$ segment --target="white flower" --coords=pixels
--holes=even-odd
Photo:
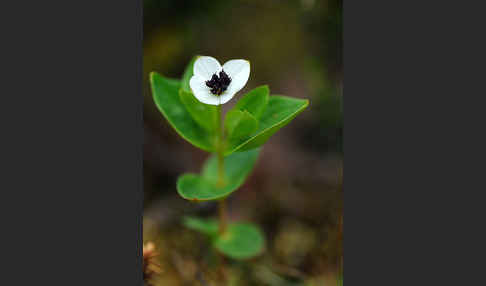
[[[207,56],[200,56],[195,62],[193,72],[194,74],[191,78],[189,83],[194,96],[202,103],[213,105],[220,105],[227,102],[239,91],[244,87],[248,80],[250,72],[250,64],[248,61],[239,59],[227,61],[222,67],[220,64],[215,58]]]

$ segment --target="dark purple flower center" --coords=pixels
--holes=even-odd
[[[231,79],[223,70],[219,72],[219,78],[216,73],[212,75],[212,76],[211,80],[205,81],[206,85],[210,88],[211,93],[218,96],[222,94],[228,87],[231,82]]]

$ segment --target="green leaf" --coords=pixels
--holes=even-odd
[[[263,252],[265,243],[264,235],[257,225],[246,223],[233,223],[228,225],[228,228],[224,234],[218,235],[214,241],[214,247],[222,253],[231,258],[239,260],[242,259],[248,259],[257,256]]]
[[[183,223],[186,227],[211,236],[215,236],[217,234],[219,226],[217,220],[213,219],[203,219],[192,217],[185,217],[183,221]]]
[[[179,135],[195,146],[209,152],[215,151],[214,140],[212,136],[193,119],[182,102],[179,95],[179,90],[181,86],[180,81],[165,78],[153,71],[150,75],[151,86],[154,100],[157,107],[170,124],[176,131]]]
[[[185,106],[187,110],[194,120],[201,126],[210,133],[214,135],[217,129],[218,119],[217,106],[204,104],[199,101],[194,96],[191,91],[185,91],[182,87],[179,91],[179,95],[182,102]]]
[[[224,158],[224,183],[221,187],[218,183],[218,163],[217,157],[213,154],[205,163],[201,175],[193,174],[185,174],[179,177],[177,181],[177,188],[179,195],[188,200],[199,201],[203,201],[220,199],[225,197],[236,190],[242,185],[246,178],[252,170],[259,155],[260,149],[257,149],[246,152],[238,152]]]
[[[265,247],[265,239],[263,233],[260,228],[256,225],[248,223],[229,223],[224,234],[219,234],[219,225],[217,220],[213,219],[207,219],[188,217],[183,220],[184,225],[189,228],[207,235],[211,237],[213,245],[218,251],[227,256],[234,259],[246,259],[254,257],[262,253]]]
[[[226,115],[224,125],[227,135],[227,140],[231,142],[232,141],[237,140],[244,136],[248,135],[252,133],[257,129],[258,125],[258,121],[247,111],[234,110],[230,110]]]
[[[246,94],[238,101],[233,110],[239,110],[243,111],[246,110],[257,119],[259,119],[263,113],[268,103],[269,99],[269,93],[270,93],[268,85],[264,85],[256,88],[252,90]]]
[[[260,118],[258,128],[254,133],[250,135],[229,143],[226,147],[225,152],[225,156],[237,151],[244,151],[259,147],[267,141],[273,134],[286,125],[309,105],[309,101],[307,100],[275,95],[269,97],[269,101],[267,106]]]
[[[190,86],[189,84],[190,80],[193,75],[193,69],[194,63],[197,59],[200,56],[194,56],[186,67],[182,77],[181,84],[181,88],[186,91],[189,92],[191,92]]]

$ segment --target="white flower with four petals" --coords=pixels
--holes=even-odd
[[[220,105],[229,101],[239,91],[245,86],[248,80],[250,72],[250,64],[247,60],[238,59],[227,61],[222,67],[220,64],[215,58],[207,56],[201,56],[195,61],[193,71],[194,74],[191,78],[189,84],[194,96],[202,103],[213,105]]]

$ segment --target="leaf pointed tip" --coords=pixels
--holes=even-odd
[[[155,71],[151,71],[149,74],[150,81],[154,81],[152,80],[157,76],[161,76]]]
[[[269,93],[270,91],[270,89],[268,84],[265,84],[258,87],[264,89],[268,90]]]

